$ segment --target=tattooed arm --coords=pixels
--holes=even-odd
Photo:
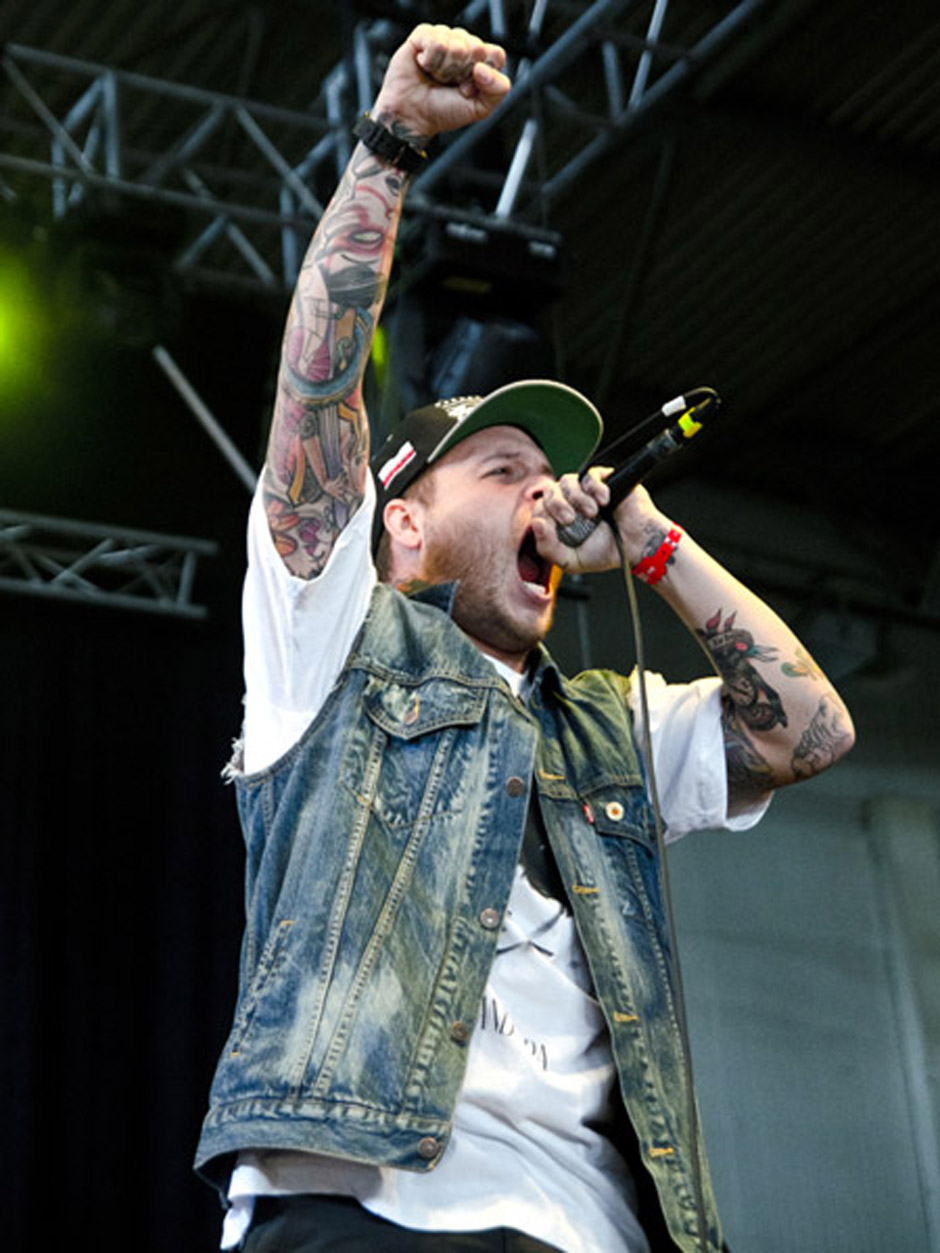
[[[817,774],[844,756],[855,742],[851,716],[825,676],[779,616],[684,533],[656,589],[697,636],[723,682],[723,718],[730,812],[771,790]],[[645,492],[621,517],[621,530],[630,536],[636,561],[658,549],[673,523],[656,512]]]
[[[851,717],[829,681],[779,616],[683,533],[655,587],[699,640],[723,682],[723,721],[729,789],[729,813],[748,805],[771,790],[819,773],[845,755],[855,742]],[[553,538],[554,522],[570,523],[578,511],[592,516],[607,500],[602,471],[596,472],[586,492],[571,475],[543,498],[546,525],[535,524],[540,551],[547,557],[573,569],[605,569],[620,564],[610,527],[599,527],[580,550],[565,549]],[[656,553],[675,525],[657,510],[642,486],[632,492],[614,513],[630,565]]]
[[[359,144],[310,244],[291,304],[284,336],[273,417],[263,477],[263,494],[270,530],[281,558],[294,575],[311,579],[323,569],[339,534],[363,499],[368,468],[368,427],[360,389],[374,330],[383,303],[407,181],[406,174]],[[391,59],[372,116],[399,137],[421,150],[441,131],[456,129],[489,114],[510,87],[501,70],[506,57],[502,50],[461,31],[422,23]]]

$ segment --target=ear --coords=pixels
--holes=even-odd
[[[393,546],[399,545],[412,555],[418,555],[423,545],[424,535],[424,506],[419,499],[397,498],[388,502],[385,506],[383,516],[384,525]]]

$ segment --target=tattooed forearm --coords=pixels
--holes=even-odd
[[[639,565],[633,567],[634,573],[644,580],[649,581],[650,571],[643,568],[649,559],[656,557],[660,550],[671,536],[671,532],[661,525],[653,521],[648,521],[643,527],[643,545],[638,558]],[[675,564],[676,558],[674,542],[671,551],[667,550],[668,554],[662,567],[657,561],[656,568],[660,571],[656,576],[656,581],[666,575]]]
[[[750,729],[763,732],[778,726],[786,727],[788,720],[778,693],[761,677],[753,664],[753,660],[770,661],[776,658],[778,650],[758,645],[750,632],[734,626],[736,614],[731,614],[723,623],[720,608],[705,624],[705,629],[697,632],[723,680],[726,692],[735,706],[739,720]]]
[[[378,113],[377,120],[390,130],[397,138],[419,150],[424,149],[429,141],[429,136],[420,134],[412,128],[405,125],[392,113],[383,110]]]
[[[772,768],[756,749],[742,726],[736,706],[729,698],[723,702],[722,724],[729,791],[738,797],[761,795],[774,787]]]
[[[658,550],[668,535],[667,528],[654,521],[648,521],[643,525],[644,544],[640,554],[641,558],[654,555]]]
[[[789,626],[767,604],[727,572],[686,534],[672,575],[662,590],[664,599],[694,633],[721,679],[722,724],[731,813],[752,810],[754,798],[792,783],[836,762],[850,750],[855,740],[851,716],[830,684]],[[641,529],[645,523],[672,525],[654,510],[646,512],[642,495],[633,498],[640,516],[631,519],[623,506],[623,527],[630,537],[634,550],[657,537]]]
[[[824,695],[812,720],[800,739],[792,757],[792,768],[794,776],[799,779],[804,779],[818,773],[834,763],[852,745],[853,735],[844,718],[841,702],[831,692]]]
[[[286,326],[264,482],[267,516],[279,552],[293,572],[310,578],[322,569],[336,538],[360,503],[365,489],[368,460],[368,432],[360,391],[374,328],[385,295],[403,189],[402,176],[365,149],[358,148],[318,228],[305,260]]]

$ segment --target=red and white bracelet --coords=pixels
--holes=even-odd
[[[668,532],[665,538],[655,552],[640,559],[638,563],[632,567],[631,573],[651,586],[661,580],[665,574],[667,566],[674,554],[684,533],[677,527],[672,527]]]

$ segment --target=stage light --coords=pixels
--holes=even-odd
[[[0,248],[0,392],[5,396],[22,394],[38,384],[42,376],[42,359],[47,319],[33,274],[19,255],[8,248]]]
[[[388,345],[387,336],[384,326],[380,324],[376,329],[373,338],[370,357],[372,366],[375,372],[377,384],[380,388],[384,386],[388,364]]]

